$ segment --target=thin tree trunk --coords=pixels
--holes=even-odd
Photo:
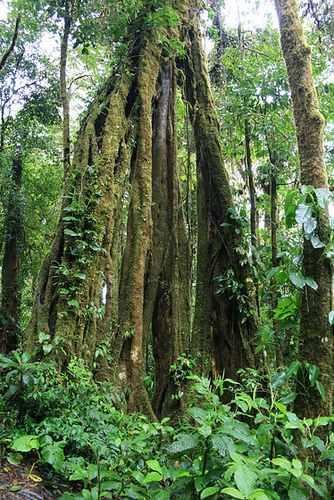
[[[66,72],[68,48],[68,43],[72,22],[70,11],[70,6],[68,1],[65,1],[65,7],[64,24],[63,33],[61,38],[60,61],[60,93],[62,102],[63,114],[63,154],[64,172],[66,176],[70,165],[70,108],[67,87],[67,77]]]
[[[7,48],[1,57],[0,62],[0,71],[2,70],[11,54],[14,50],[18,35],[19,28],[19,24],[21,20],[21,16],[18,16],[16,20],[15,27],[10,46]]]
[[[5,231],[5,241],[4,256],[2,266],[2,292],[0,312],[0,351],[6,353],[18,347],[19,341],[19,304],[20,300],[19,283],[19,248],[22,225],[22,219],[19,195],[21,186],[23,162],[19,153],[13,160],[11,186],[9,196],[6,218]]]

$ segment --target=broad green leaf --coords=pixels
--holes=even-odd
[[[284,385],[285,382],[287,381],[286,372],[283,371],[278,373],[274,376],[273,376],[270,382],[270,383],[273,388],[278,388]]]
[[[63,449],[59,446],[56,444],[51,444],[53,445],[48,444],[42,451],[42,455],[44,459],[47,462],[54,467],[54,468],[57,472],[61,467],[63,464],[65,458]]]
[[[308,277],[307,277],[305,281],[306,281],[306,284],[314,290],[316,291],[318,289],[318,285],[317,284],[312,278]]]
[[[21,453],[15,452],[11,452],[6,455],[6,459],[9,463],[13,465],[17,465],[20,464],[23,459],[23,455]]]
[[[300,489],[293,488],[289,488],[289,500],[307,500],[307,498],[300,490]]]
[[[295,219],[297,223],[302,224],[306,223],[311,216],[312,216],[312,205],[301,204],[299,206],[298,204],[295,214]]]
[[[303,467],[301,461],[297,459],[292,459],[292,464],[295,469],[299,470],[303,470]]]
[[[153,472],[149,472],[145,478],[144,481],[144,483],[153,482],[158,481],[159,483],[162,479],[162,475],[159,473],[155,471]]]
[[[217,434],[213,434],[215,435],[212,435],[212,445],[215,450],[222,456],[225,456],[226,452],[227,451],[232,452],[236,452],[236,449],[234,445],[233,441],[230,437],[222,435]]]
[[[302,185],[301,190],[301,191],[303,195],[307,195],[313,192],[314,191],[314,187],[311,185]]]
[[[219,492],[220,488],[218,487],[207,487],[201,492],[200,497],[201,500],[208,497],[213,495]]]
[[[224,493],[233,497],[234,498],[236,498],[242,500],[246,498],[240,491],[235,488],[229,487],[222,489],[222,493]]]
[[[291,412],[287,412],[286,415],[288,419],[289,422],[298,428],[303,429],[303,427],[302,423],[296,414]]]
[[[289,366],[287,370],[286,375],[287,379],[290,378],[291,375],[297,372],[300,366],[300,362],[298,360],[294,360]]]
[[[313,235],[311,239],[311,243],[314,249],[315,248],[320,248],[325,247],[325,244],[321,241],[317,235]]]
[[[246,465],[239,464],[234,474],[235,484],[236,482],[237,487],[241,493],[247,497],[250,495],[255,488],[256,484],[256,477],[255,473],[250,470]]]
[[[40,446],[40,444],[38,440],[38,437],[33,435],[27,435],[16,439],[13,443],[11,447],[14,451],[24,452],[28,452],[34,449],[38,450]]]
[[[300,273],[290,272],[289,274],[289,278],[292,283],[298,288],[302,289],[305,286],[306,280],[302,274]]]
[[[279,409],[282,414],[285,414],[286,412],[286,407],[285,405],[278,402],[274,402],[275,406]]]
[[[162,470],[160,465],[158,461],[156,460],[147,460],[146,463],[148,466],[152,471],[156,471],[162,474]]]
[[[304,231],[306,234],[310,234],[313,233],[317,226],[317,223],[315,218],[314,217],[310,217],[303,225]]]
[[[287,471],[290,471],[292,467],[292,465],[290,461],[283,457],[277,457],[279,458],[274,458],[272,461],[272,463],[278,467],[282,468]]]
[[[253,491],[249,497],[250,500],[269,500],[269,498],[266,494],[262,489],[257,489]]]
[[[318,379],[319,375],[319,369],[316,365],[308,363],[305,363],[305,367],[308,373],[308,376],[310,383],[311,386],[314,386],[317,379]]]
[[[200,426],[198,429],[198,431],[202,436],[207,437],[212,434],[212,430],[210,425],[205,424],[205,425]]]
[[[172,443],[168,448],[168,452],[172,454],[182,454],[186,452],[188,452],[193,449],[198,445],[198,439],[193,436],[185,434],[182,434],[177,436],[177,440]]]
[[[314,191],[317,197],[318,204],[319,204],[321,208],[325,208],[330,197],[331,197],[331,193],[326,189],[322,188],[318,188],[314,190]]]

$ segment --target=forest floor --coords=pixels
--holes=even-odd
[[[0,500],[50,500],[59,499],[61,494],[67,487],[63,485],[59,485],[43,480],[36,468],[31,465],[26,464],[12,465],[3,458],[0,458]],[[58,489],[58,493],[48,491],[51,489],[54,490]]]

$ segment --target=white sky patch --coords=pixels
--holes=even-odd
[[[0,3],[0,20],[7,20],[7,2],[6,0],[2,0]]]
[[[266,23],[266,19],[269,19],[272,27],[277,28],[278,26],[278,22],[273,0],[261,0],[261,2],[257,2],[253,0],[236,0],[231,2],[226,2],[226,7],[223,11],[225,15],[225,25],[229,27],[237,27],[240,21],[244,29],[254,29],[258,27],[263,27]]]

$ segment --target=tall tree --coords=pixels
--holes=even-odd
[[[110,342],[112,363],[100,358],[97,377],[112,376],[129,389],[128,407],[156,418],[144,386],[144,356],[148,333],[151,328],[156,362],[156,387],[153,402],[154,410],[159,417],[173,411],[182,412],[182,404],[171,397],[177,388],[169,368],[189,346],[190,310],[190,260],[181,200],[177,163],[177,85],[181,87],[191,109],[191,119],[196,143],[198,186],[198,257],[195,326],[191,336],[191,355],[199,358],[199,369],[206,373],[214,363],[216,372],[234,376],[238,368],[255,365],[250,344],[257,326],[256,315],[252,306],[252,284],[248,266],[242,264],[236,251],[241,232],[234,214],[233,199],[218,140],[218,123],[210,89],[205,53],[202,49],[198,1],[192,0],[184,4],[177,2],[160,8],[153,3],[117,18],[117,27],[124,22],[122,63],[118,59],[117,70],[98,92],[82,123],[73,158],[71,174],[66,180],[61,215],[52,248],[41,267],[31,321],[26,336],[28,349],[34,349],[41,331],[50,334],[54,347],[52,353],[59,367],[64,369],[72,356],[84,357],[92,368],[100,342]],[[114,258],[113,247],[120,229],[115,222],[123,215],[127,216],[127,239],[122,259],[117,309],[110,304],[118,295],[107,292],[105,306],[102,302],[102,290],[105,284],[110,288],[118,271],[118,258]],[[214,277],[223,276],[232,266],[239,292],[233,295],[228,287],[219,287]],[[119,212],[124,207],[117,202],[129,181],[129,211]],[[118,317],[112,335],[110,329],[111,313],[118,310]]]
[[[303,366],[299,373],[298,396],[295,402],[296,411],[301,416],[315,417],[319,415],[331,415],[333,370],[332,363],[333,339],[332,328],[329,323],[328,316],[331,309],[331,265],[329,259],[323,257],[321,248],[314,248],[311,239],[305,239],[303,248],[304,258],[303,266],[305,275],[315,280],[318,286],[317,290],[308,287],[302,298],[301,310],[299,358]],[[275,0],[276,9],[278,14],[281,34],[281,43],[291,91],[299,154],[301,183],[306,186],[310,185],[317,189],[328,189],[327,176],[324,160],[323,133],[324,119],[320,112],[313,76],[310,53],[311,51],[305,40],[302,27],[298,15],[298,6],[296,0]],[[310,386],[309,377],[305,372],[307,363],[316,365],[320,371],[319,379],[325,387],[326,401],[324,402],[316,388]],[[318,222],[319,237],[326,238],[329,230],[328,212],[319,213]]]

